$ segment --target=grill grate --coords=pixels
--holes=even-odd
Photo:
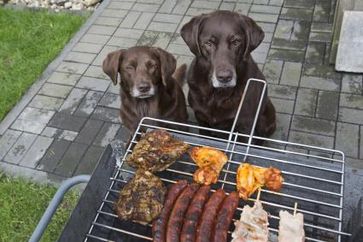
[[[344,177],[344,153],[336,150],[317,147],[255,136],[253,134],[247,135],[234,132],[234,122],[231,132],[197,126],[150,118],[143,118],[140,123],[124,155],[120,166],[116,167],[114,175],[110,179],[110,186],[86,236],[84,241],[151,241],[151,225],[144,226],[127,221],[120,221],[114,211],[114,205],[118,198],[119,191],[133,175],[135,170],[128,166],[124,161],[126,156],[131,153],[134,146],[144,132],[161,128],[166,130],[176,137],[193,146],[212,146],[225,152],[230,158],[221,173],[218,183],[212,186],[213,191],[222,187],[227,193],[235,190],[235,181],[237,168],[241,162],[246,161],[254,165],[267,167],[273,166],[281,170],[285,181],[280,193],[262,189],[260,199],[265,209],[269,214],[269,229],[272,234],[277,234],[278,230],[279,211],[283,209],[292,212],[294,208],[294,202],[298,203],[298,211],[304,214],[306,241],[342,241],[350,235],[342,231],[342,218]],[[195,164],[188,155],[184,155],[166,170],[157,174],[166,185],[173,183],[180,179],[186,179],[190,181],[196,168]],[[239,219],[241,211],[246,202],[241,201],[233,219]],[[252,139],[265,141],[266,146],[262,146],[251,144]],[[252,205],[256,195],[253,195],[247,203]],[[205,132],[213,132],[213,135],[204,135]],[[234,227],[232,224],[229,235]],[[253,130],[256,123],[256,118],[252,129]],[[244,94],[241,101],[243,104]],[[247,138],[249,142],[244,142]]]

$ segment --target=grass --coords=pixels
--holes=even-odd
[[[27,241],[30,237],[38,222],[56,191],[55,187],[31,183],[22,179],[10,178],[0,173],[0,241],[8,242]],[[66,196],[56,213],[42,238],[42,242],[52,242],[57,240],[63,227],[71,212],[75,206],[78,199],[78,194],[75,192],[69,192]]]
[[[54,59],[64,46],[85,21],[88,16],[84,16],[67,13],[51,13],[46,11],[18,10],[0,8],[0,88],[1,92],[0,105],[0,122],[31,85],[35,81],[50,62]]]

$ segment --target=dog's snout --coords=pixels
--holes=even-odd
[[[150,92],[151,86],[149,83],[142,82],[144,83],[140,83],[138,86],[138,90],[142,93],[147,93],[149,90]]]
[[[221,70],[219,71],[218,71],[216,76],[218,80],[219,81],[223,83],[230,82],[232,80],[233,76],[233,72],[230,70]]]

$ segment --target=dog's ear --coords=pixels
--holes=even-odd
[[[116,85],[118,80],[117,79],[120,65],[122,58],[122,53],[125,51],[123,50],[119,50],[111,52],[110,52],[104,60],[103,63],[103,71],[110,77],[114,84],[115,85]]]
[[[156,54],[159,58],[161,67],[160,66],[161,72],[161,76],[163,85],[166,86],[168,81],[171,77],[175,71],[176,67],[176,60],[173,55],[166,51],[160,48],[153,48]]]
[[[246,48],[243,56],[245,60],[246,60],[248,56],[252,51],[258,47],[264,38],[264,33],[260,26],[258,26],[256,22],[252,19],[246,16],[242,15],[240,15],[241,22],[241,26],[246,35]]]
[[[203,21],[207,18],[208,14],[203,14],[198,16],[194,17],[187,23],[183,26],[180,32],[181,36],[188,46],[192,53],[196,55],[196,56],[201,55],[201,52],[199,44],[199,38],[200,28],[202,24]]]

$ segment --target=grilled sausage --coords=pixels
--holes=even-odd
[[[156,220],[154,220],[152,228],[153,237],[153,241],[156,242],[165,242],[166,236],[166,226],[168,222],[169,217],[172,210],[175,202],[178,197],[188,184],[186,180],[180,180],[169,188],[164,204],[164,206],[159,216]]]
[[[226,242],[227,240],[227,233],[231,222],[235,211],[238,206],[239,200],[239,196],[237,192],[233,192],[229,194],[229,196],[224,199],[220,209],[217,215],[217,216],[214,233],[213,242]]]
[[[196,193],[185,215],[180,240],[180,242],[194,242],[195,240],[198,222],[201,215],[203,211],[204,204],[205,204],[209,197],[210,186],[205,185],[200,188]]]
[[[191,201],[195,193],[198,189],[199,185],[195,183],[193,183],[183,190],[183,191],[177,199],[175,203],[172,211],[170,215],[166,231],[166,242],[178,242],[180,237],[180,232],[182,228],[184,216]]]
[[[226,196],[223,190],[224,189],[219,189],[212,195],[206,204],[201,217],[200,222],[198,226],[196,240],[196,242],[210,242],[213,237],[213,230],[217,213],[218,213],[219,208],[223,201]]]

